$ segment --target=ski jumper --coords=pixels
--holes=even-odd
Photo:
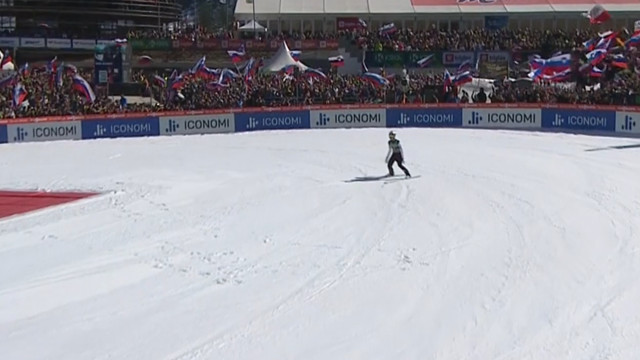
[[[390,135],[390,139],[388,142],[389,149],[386,158],[389,173],[390,177],[394,175],[394,171],[393,166],[394,162],[398,164],[399,168],[404,172],[406,176],[411,176],[409,171],[403,164],[404,161],[403,150],[399,140],[395,139],[395,136]]]

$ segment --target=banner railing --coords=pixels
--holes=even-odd
[[[73,116],[62,116],[15,119],[4,119],[0,121],[0,143],[59,140],[69,140],[184,134],[202,134],[272,130],[312,129],[321,128],[371,128],[434,127],[532,130],[537,131],[547,130],[563,132],[588,132],[627,136],[640,136],[640,107],[555,104],[554,105],[525,104],[420,104],[398,105],[340,105],[263,108],[249,108],[189,111]]]

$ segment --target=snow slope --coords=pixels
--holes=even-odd
[[[606,148],[638,144],[636,140],[535,133],[436,129],[399,129],[409,168],[422,178],[392,182],[343,182],[357,176],[385,174],[386,129],[246,133],[223,135],[2,145],[0,188],[27,188],[101,190],[104,196],[0,221],[0,359],[12,360],[134,359],[138,360],[243,359],[332,359],[631,359],[640,354],[640,147]]]

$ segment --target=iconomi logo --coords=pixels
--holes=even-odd
[[[398,122],[399,125],[405,125],[409,123],[410,121],[410,116],[403,113],[400,113],[400,118]]]
[[[330,118],[328,115],[321,113],[319,113],[319,119],[316,123],[317,126],[325,126],[330,122]]]
[[[180,127],[179,123],[177,121],[173,120],[169,120],[168,123],[168,125],[166,131],[168,133],[173,133],[177,131]]]
[[[471,115],[471,119],[467,122],[471,125],[478,125],[481,121],[482,123],[483,119],[481,115],[477,112],[472,112]]]
[[[622,130],[631,131],[636,126],[636,122],[634,121],[632,117],[627,115],[624,119],[624,122],[621,127]]]
[[[21,127],[17,127],[16,130],[16,136],[14,137],[14,141],[23,141],[28,135],[28,131],[24,129]]]
[[[556,114],[554,119],[553,120],[551,125],[554,126],[561,126],[564,124],[565,120],[561,115],[557,114]]]
[[[96,131],[94,132],[94,136],[103,136],[106,132],[107,131],[106,127],[102,126],[103,125],[98,124],[96,128]]]
[[[252,117],[250,117],[248,118],[247,129],[254,129],[258,126],[259,122],[254,118]]]

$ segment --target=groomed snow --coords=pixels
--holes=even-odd
[[[640,148],[603,149],[612,146],[638,144],[636,140],[518,132],[398,129],[411,172],[422,177],[406,181],[344,183],[355,176],[385,174],[386,129],[244,133],[240,134],[2,145],[0,189],[103,190],[104,196],[0,221],[0,358],[10,360],[58,360],[115,359],[160,360],[221,359],[229,360],[446,359],[538,360],[543,359],[634,359],[640,352]]]

